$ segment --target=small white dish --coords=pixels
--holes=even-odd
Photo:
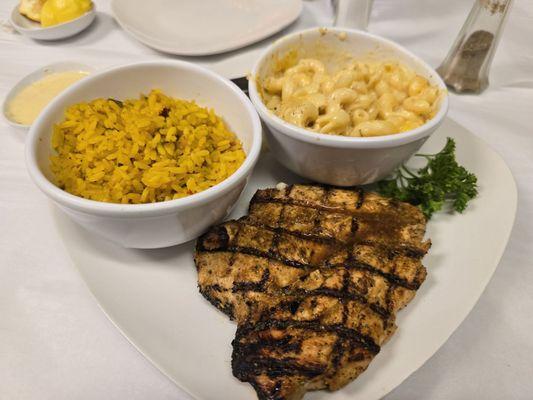
[[[31,125],[21,124],[13,120],[12,120],[8,112],[8,105],[10,102],[21,90],[35,82],[52,73],[71,71],[81,71],[88,72],[89,74],[95,71],[93,67],[83,64],[75,62],[59,62],[44,66],[22,78],[7,94],[2,105],[2,113],[5,120],[8,124],[16,128],[24,130],[28,130]]]
[[[245,186],[258,158],[261,147],[261,122],[253,106],[246,96],[236,85],[213,72],[197,65],[181,61],[156,61],[126,65],[99,72],[74,84],[53,100],[43,111],[32,126],[26,141],[26,163],[30,176],[39,188],[64,212],[81,226],[113,242],[129,248],[161,248],[183,243],[197,237],[210,226],[219,221],[229,213]],[[234,132],[242,142],[247,157],[237,171],[220,183],[199,193],[175,200],[144,204],[121,204],[98,202],[73,195],[54,185],[49,158],[53,151],[50,144],[54,124],[63,119],[65,108],[73,104],[98,98],[109,98],[120,99],[137,98],[142,93],[148,93],[153,89],[159,89],[169,96],[194,100],[200,105],[212,109],[225,120],[230,130]]]
[[[43,27],[37,22],[31,20],[20,14],[18,4],[13,10],[10,16],[10,21],[13,27],[20,33],[33,39],[42,40],[58,40],[67,38],[75,35],[87,28],[93,21],[96,15],[95,5],[93,4],[91,10],[79,17],[70,21],[49,27]]]
[[[178,1],[158,0],[112,0],[111,7],[115,18],[125,31],[146,45],[160,51],[178,55],[196,56],[217,54],[240,48],[265,38],[281,30],[297,19],[303,8],[302,0],[182,0]]]
[[[250,97],[267,128],[265,132],[269,147],[280,163],[299,175],[317,182],[339,186],[348,186],[368,184],[381,180],[413,155],[441,124],[448,110],[448,96],[445,84],[435,71],[425,62],[401,46],[387,39],[366,32],[341,28],[314,28],[292,33],[273,43],[259,59],[253,69],[249,85]],[[335,58],[345,59],[346,55],[363,58],[371,56],[375,59],[390,60],[398,60],[429,80],[432,85],[436,85],[443,94],[440,103],[440,109],[433,118],[418,128],[405,132],[386,136],[368,137],[350,137],[317,133],[291,124],[278,117],[265,106],[256,84],[271,74],[276,62],[286,54],[295,50],[300,57],[316,57],[331,65]]]

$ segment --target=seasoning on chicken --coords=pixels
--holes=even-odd
[[[195,258],[200,291],[206,299],[238,323],[238,327],[233,346],[232,366],[234,376],[255,387],[259,400],[300,400],[307,391],[320,389],[337,390],[354,379],[365,370],[382,345],[395,331],[395,314],[411,300],[427,275],[421,261],[431,243],[423,240],[426,220],[418,208],[359,190],[341,189],[310,185],[294,185],[283,188],[259,190],[252,199],[248,216],[215,226],[198,240]]]

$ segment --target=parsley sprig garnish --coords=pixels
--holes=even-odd
[[[414,171],[403,165],[396,171],[392,179],[379,182],[378,190],[382,195],[419,206],[428,220],[434,213],[442,209],[445,204],[450,204],[452,209],[458,212],[463,212],[466,208],[469,201],[475,197],[478,193],[476,176],[457,163],[455,156],[455,142],[452,138],[448,138],[446,144],[442,150],[435,154],[417,154],[416,156],[425,158],[428,162],[424,167]]]

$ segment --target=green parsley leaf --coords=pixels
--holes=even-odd
[[[428,219],[436,212],[441,210],[445,204],[450,204],[453,211],[463,212],[466,208],[469,201],[476,197],[478,193],[477,180],[476,176],[457,163],[455,155],[456,144],[452,138],[448,138],[446,144],[442,150],[436,154],[431,155],[423,154],[417,154],[416,156],[425,158],[428,162],[424,167],[414,171],[403,165],[396,171],[392,179],[378,182],[378,190],[382,195],[413,204],[419,207]]]

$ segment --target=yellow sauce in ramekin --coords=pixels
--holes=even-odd
[[[51,100],[68,87],[77,81],[87,76],[90,73],[82,71],[66,71],[60,72],[52,73],[33,83],[22,89],[7,105],[7,112],[10,119],[20,124],[28,125],[32,124],[39,114]]]

